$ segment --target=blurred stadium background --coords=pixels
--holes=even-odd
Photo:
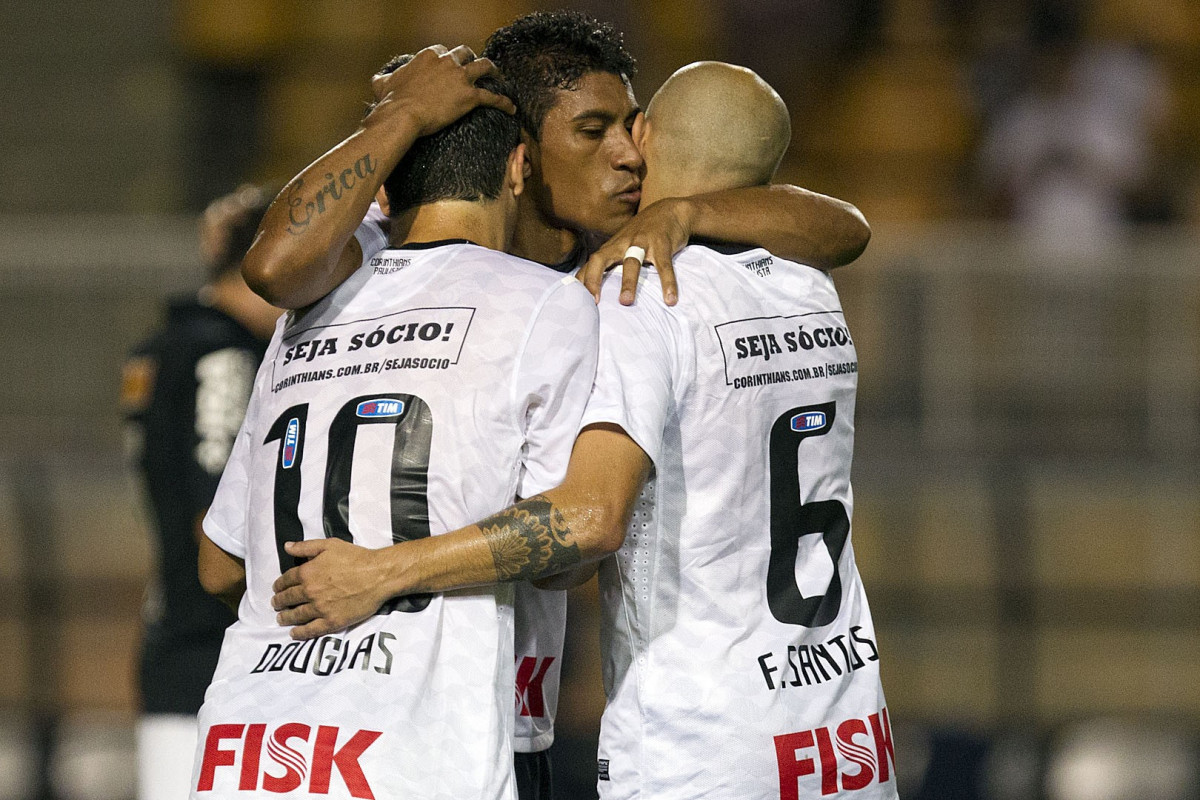
[[[152,547],[136,486],[124,462],[116,399],[122,354],[156,322],[164,296],[200,284],[194,213],[245,178],[281,182],[352,130],[369,95],[367,76],[390,56],[435,42],[481,46],[490,30],[533,8],[578,7],[617,24],[641,62],[635,88],[643,104],[670,71],[695,59],[718,58],[751,66],[778,88],[794,113],[795,141],[779,178],[855,202],[874,226],[868,254],[836,275],[861,358],[853,536],[876,618],[906,800],[1170,800],[1200,797],[1200,203],[1200,5],[1194,0],[613,0],[592,2],[315,0],[124,0],[120,3],[8,0],[0,10],[0,130],[0,326],[5,350],[0,416],[0,800],[127,800],[133,796],[133,660]],[[558,776],[562,798],[593,798],[595,725],[602,706],[592,596],[576,594],[560,728]]]

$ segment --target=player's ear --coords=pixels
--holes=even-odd
[[[528,159],[526,145],[522,142],[510,152],[506,169],[506,175],[508,182],[512,188],[513,196],[519,196],[523,191],[525,182],[529,175],[531,170]]]
[[[390,207],[385,189],[382,185],[377,192],[375,198],[384,214],[390,217]]]
[[[535,163],[540,157],[540,146],[537,140],[522,128],[520,136],[521,143],[525,146],[526,154],[526,158],[529,165],[529,170],[526,174],[527,177],[532,174]]]
[[[647,128],[647,120],[644,112],[639,112],[636,116],[633,123],[631,131],[631,136],[635,145],[639,152],[644,154],[644,144]]]

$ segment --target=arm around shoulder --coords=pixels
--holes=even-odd
[[[851,263],[863,253],[871,237],[871,230],[862,213],[851,203],[792,185],[773,184],[718,191],[670,201],[686,205],[692,235],[724,241],[741,242],[760,246],[783,258],[823,269],[830,269]]]
[[[289,544],[290,554],[310,561],[285,573],[275,582],[272,603],[283,625],[295,625],[292,638],[307,639],[337,631],[372,614],[389,597],[444,591],[509,581],[538,581],[564,573],[553,585],[569,586],[590,577],[592,564],[621,548],[633,506],[650,471],[650,458],[617,426],[599,425],[586,428],[577,439],[566,478],[560,486],[518,503],[473,525],[440,535],[413,540],[371,551],[333,540],[316,540]]]

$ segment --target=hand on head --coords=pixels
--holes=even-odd
[[[414,56],[400,56],[372,78],[372,90],[377,103],[371,113],[400,113],[409,115],[415,122],[421,137],[436,132],[473,109],[482,106],[494,107],[510,114],[515,113],[515,106],[509,98],[475,85],[480,78],[498,78],[499,72],[489,59],[477,58],[469,47],[462,45],[450,50],[441,45],[433,45],[420,51]]]

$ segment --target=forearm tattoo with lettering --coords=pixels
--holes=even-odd
[[[523,501],[478,523],[490,548],[499,580],[504,581],[531,580],[559,572],[579,564],[582,559],[578,546],[571,541],[573,537],[564,515],[542,494]]]
[[[293,235],[299,235],[308,227],[314,216],[325,213],[330,205],[342,199],[344,193],[352,188],[360,181],[376,173],[377,163],[368,152],[355,161],[353,165],[342,170],[336,175],[332,172],[325,173],[325,182],[320,185],[313,197],[307,197],[303,190],[305,183],[304,178],[296,178],[287,188],[287,200],[289,219],[288,232]]]

